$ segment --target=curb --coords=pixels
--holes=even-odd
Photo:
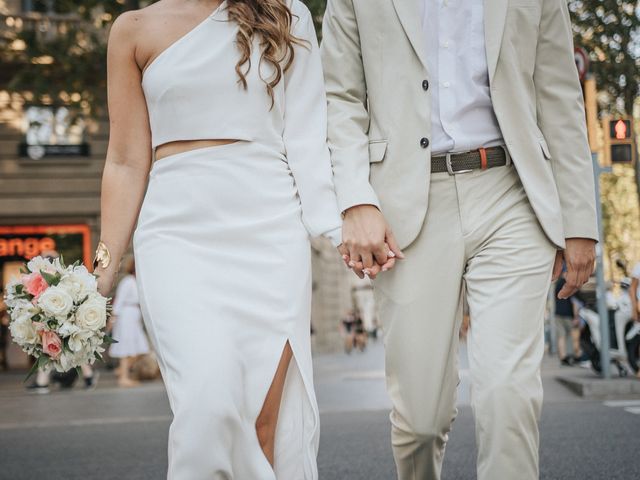
[[[570,376],[556,376],[555,379],[577,395],[584,398],[607,398],[636,395],[640,397],[640,381],[633,379],[612,379],[590,378],[578,378]]]

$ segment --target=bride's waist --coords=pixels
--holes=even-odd
[[[156,160],[153,164],[150,173],[150,179],[161,177],[170,178],[176,178],[181,176],[222,175],[226,172],[232,173],[234,170],[250,168],[254,173],[273,171],[288,172],[287,160],[283,150],[276,144],[270,144],[238,140],[214,145],[192,144],[193,148],[175,153]]]

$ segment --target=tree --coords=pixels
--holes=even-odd
[[[612,110],[618,110],[622,113],[631,114],[634,100],[640,92],[640,9],[636,1],[622,0],[570,0],[569,5],[572,16],[575,43],[585,49],[589,54],[591,62],[591,70],[595,75],[599,90],[606,91],[611,97],[608,107]]]
[[[26,101],[41,104],[62,104],[74,107],[80,107],[87,113],[94,107],[100,107],[105,104],[106,86],[106,49],[108,29],[115,18],[126,9],[138,7],[138,1],[58,0],[49,4],[55,6],[55,11],[46,15],[35,13],[21,21],[22,27],[15,21],[13,28],[0,31],[0,61],[4,67],[0,87],[23,97]]]
[[[0,29],[0,62],[3,66],[0,73],[0,88],[22,97],[26,101],[41,104],[62,104],[74,107],[80,107],[87,113],[96,113],[106,102],[106,48],[109,27],[118,15],[127,10],[139,8],[156,0],[57,0],[36,5],[40,11],[47,12],[53,4],[55,8],[54,15],[39,16],[35,13],[31,22],[23,28]],[[307,0],[317,25],[321,23],[325,0]]]

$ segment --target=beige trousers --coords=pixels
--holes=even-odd
[[[393,270],[377,278],[375,288],[384,330],[387,387],[393,404],[391,416],[393,451],[400,480],[439,480],[448,434],[456,414],[456,388],[459,381],[457,361],[458,337],[462,311],[462,291],[465,284],[471,319],[468,343],[473,408],[476,420],[477,466],[479,480],[533,480],[538,478],[538,422],[542,400],[540,365],[544,350],[543,313],[556,249],[543,232],[529,203],[515,168],[509,166],[451,176],[446,173],[432,174],[428,212],[420,236],[404,252],[406,256]]]

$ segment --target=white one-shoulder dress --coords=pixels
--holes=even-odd
[[[240,54],[235,42],[238,26],[228,18],[225,2],[202,22],[157,57],[143,73],[142,84],[148,106],[153,148],[170,141],[202,139],[239,139],[237,143],[197,149],[155,161],[133,239],[141,309],[149,335],[156,350],[174,417],[170,428],[168,477],[173,480],[309,480],[317,478],[316,459],[320,421],[314,394],[310,345],[310,309],[311,281],[309,236],[325,235],[338,245],[341,223],[332,182],[329,154],[326,144],[326,106],[318,48],[310,12],[299,0],[292,0],[293,34],[307,44],[295,47],[295,60],[274,91],[273,104],[261,77],[269,79],[274,69],[261,60],[260,39],[255,37],[246,90],[239,84],[235,69]],[[287,374],[276,436],[275,468],[270,466],[259,445],[255,425],[287,341],[295,354]]]

